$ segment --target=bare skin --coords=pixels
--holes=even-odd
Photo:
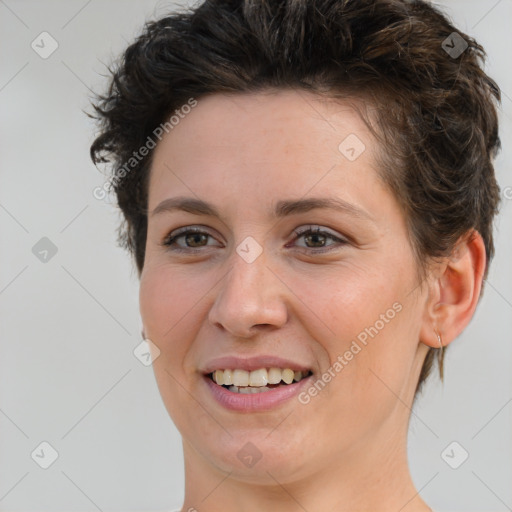
[[[406,440],[415,387],[429,346],[438,347],[437,330],[446,346],[465,328],[476,307],[486,258],[479,234],[461,241],[454,256],[435,265],[421,282],[403,214],[392,192],[384,185],[378,175],[377,152],[382,150],[349,102],[329,101],[310,93],[286,90],[246,95],[215,95],[198,99],[198,105],[156,146],[149,188],[147,254],[140,282],[140,308],[145,334],[161,352],[152,365],[164,403],[183,438],[186,489],[183,511],[218,512],[380,511],[425,512],[431,509],[418,494],[408,469]],[[253,356],[270,353],[308,366],[317,380],[341,357],[346,362],[325,387],[313,396],[292,399],[273,409],[248,414],[227,409],[214,400],[201,371],[211,359],[227,355]],[[332,196],[351,205],[343,210],[316,209],[279,218],[272,216],[277,201]],[[176,210],[152,213],[163,200],[185,196],[213,203],[222,218]],[[248,236],[255,240],[263,252],[250,264],[235,250]],[[181,236],[172,246],[162,245],[167,236],[184,226],[199,227],[204,235]],[[249,441],[262,458],[249,468],[237,455]],[[345,354],[371,325],[377,331],[349,361]],[[298,235],[293,231],[311,226],[328,234]],[[350,134],[355,134],[348,150],[338,147]]]

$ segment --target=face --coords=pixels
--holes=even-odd
[[[312,93],[283,90],[256,94],[212,95],[204,98],[163,138],[155,150],[149,184],[147,245],[140,285],[140,308],[145,334],[161,352],[152,365],[166,408],[184,438],[185,457],[213,471],[233,472],[231,476],[256,482],[268,480],[269,472],[282,483],[319,471],[330,472],[343,459],[350,468],[362,463],[361,453],[384,457],[388,445],[404,442],[409,411],[397,397],[410,403],[424,356],[418,340],[426,298],[418,282],[417,268],[403,215],[394,196],[380,180],[377,167],[378,145],[350,103],[323,99]],[[255,393],[239,393],[264,384],[266,379],[281,381]],[[178,207],[177,198],[193,199],[196,203]],[[224,387],[210,379],[213,370],[232,370],[215,374]],[[198,205],[197,201],[208,203],[212,211]],[[302,371],[302,375],[271,369]],[[300,380],[287,385],[290,375]],[[246,389],[247,377],[255,385]]]

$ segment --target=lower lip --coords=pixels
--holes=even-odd
[[[276,408],[299,394],[301,389],[308,383],[312,376],[311,375],[297,382],[275,388],[270,388],[270,391],[248,394],[244,394],[233,392],[217,384],[209,376],[203,376],[206,384],[217,402],[224,407],[228,409],[243,412],[250,412],[270,410]]]

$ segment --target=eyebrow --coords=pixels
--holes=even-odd
[[[313,197],[304,199],[292,200],[281,200],[276,203],[273,212],[273,216],[277,218],[282,218],[307,212],[316,209],[331,209],[359,218],[373,221],[373,217],[366,211],[344,200],[334,197]],[[205,201],[196,198],[179,196],[180,197],[169,198],[164,200],[155,207],[151,214],[153,216],[166,212],[178,210],[184,211],[192,214],[199,215],[213,216],[222,219],[222,217],[215,206]]]

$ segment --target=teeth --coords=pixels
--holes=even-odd
[[[282,373],[281,369],[277,368],[270,368],[268,372],[268,379],[270,384],[279,384],[281,380]]]
[[[284,369],[276,368],[263,368],[249,372],[241,369],[215,370],[212,374],[212,378],[217,384],[230,386],[230,390],[242,393],[247,393],[258,392],[256,388],[261,388],[261,391],[269,390],[266,384],[278,384],[282,381],[286,384],[299,381],[307,376],[309,372],[294,371],[288,368]]]
[[[239,387],[242,386],[248,386],[249,384],[249,372],[244,370],[236,369],[233,372],[233,384]],[[217,372],[221,371],[222,370],[217,370]]]
[[[221,385],[225,384],[224,379],[224,372],[221,370],[216,370],[214,373],[213,377],[216,383],[220,385]]]
[[[256,370],[250,372],[249,377],[249,385],[253,387],[260,387],[265,386],[268,382],[268,374],[265,368]]]
[[[223,384],[226,385],[233,385],[233,371],[228,369],[229,370],[224,370],[223,375]]]
[[[230,392],[232,392],[244,394],[252,394],[270,391],[270,388],[265,386],[261,387],[238,387],[233,385],[228,388]]]
[[[287,384],[291,384],[289,383],[293,382],[294,375],[294,371],[290,369],[286,369],[282,371],[282,380]]]

